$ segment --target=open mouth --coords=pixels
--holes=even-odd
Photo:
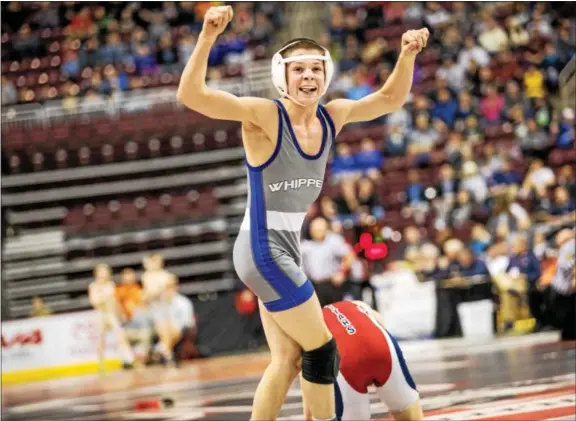
[[[308,95],[313,94],[317,91],[317,88],[315,87],[302,87],[298,89],[300,90],[299,91],[303,93]]]

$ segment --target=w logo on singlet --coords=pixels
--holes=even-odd
[[[298,178],[300,179],[287,180],[269,184],[268,187],[270,188],[271,192],[275,192],[299,189],[305,187],[309,187],[322,188],[323,180],[314,179],[310,178]]]

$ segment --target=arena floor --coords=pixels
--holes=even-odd
[[[426,420],[576,420],[576,351],[574,342],[560,343],[556,333],[548,332],[535,335],[500,339],[487,342],[470,342],[462,339],[430,342],[405,343],[403,347],[407,361],[421,393]],[[200,360],[188,363],[178,369],[148,368],[132,372],[116,372],[102,378],[96,376],[6,387],[2,389],[3,404],[2,419],[15,421],[24,420],[61,421],[136,420],[166,421],[209,420],[249,420],[252,398],[259,376],[266,364],[269,355],[262,353]],[[280,415],[283,420],[302,419],[300,392],[295,384]],[[162,398],[170,397],[176,402],[171,409],[135,410],[135,404],[139,401]],[[373,419],[388,419],[387,410],[374,396],[372,402]]]

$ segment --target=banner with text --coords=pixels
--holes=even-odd
[[[1,345],[2,349],[2,372],[6,373],[14,371],[29,370],[67,365],[97,362],[98,328],[98,320],[97,315],[94,311],[81,312],[11,321],[2,323]],[[106,339],[106,359],[118,359],[119,355],[115,339],[112,334],[108,334]]]

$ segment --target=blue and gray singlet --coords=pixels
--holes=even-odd
[[[307,278],[301,267],[300,240],[302,226],[309,207],[318,197],[322,187],[327,162],[334,139],[335,131],[332,120],[323,106],[318,106],[317,115],[321,123],[323,132],[320,150],[316,155],[309,155],[302,151],[298,143],[285,108],[280,101],[275,101],[279,115],[279,127],[276,147],[270,159],[259,167],[253,167],[247,163],[248,175],[248,202],[246,212],[233,251],[233,261],[237,275],[263,302],[269,311],[280,311],[292,308],[308,300],[313,294],[313,285]]]

